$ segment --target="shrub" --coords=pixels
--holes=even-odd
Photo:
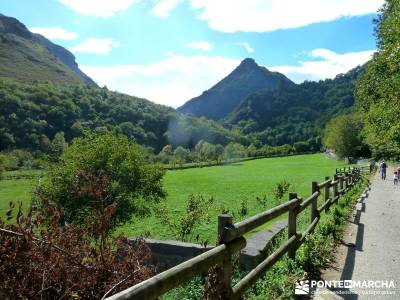
[[[287,193],[289,189],[291,184],[285,180],[280,180],[275,186],[273,192],[274,197],[276,204],[279,204],[285,194]]]
[[[239,210],[238,208],[238,212],[239,216],[243,217],[247,215],[248,213],[248,205],[247,198],[246,200],[245,198],[241,200]]]
[[[74,139],[72,144],[60,158],[60,162],[50,169],[47,177],[38,191],[36,197],[42,202],[46,200],[52,201],[62,208],[62,216],[66,222],[82,223],[86,216],[91,214],[101,206],[106,206],[115,201],[116,205],[115,222],[125,221],[135,214],[147,212],[149,202],[156,202],[165,197],[166,193],[163,191],[161,180],[165,172],[161,166],[149,164],[143,151],[140,146],[131,142],[124,136],[116,136],[109,133],[99,133],[97,134],[90,134],[83,138]]]
[[[141,239],[132,244],[123,236],[111,237],[107,236],[107,229],[112,215],[115,211],[115,205],[105,207],[101,214],[79,227],[72,225],[60,227],[60,213],[55,206],[47,203],[43,211],[35,215],[31,212],[24,216],[20,206],[17,213],[16,224],[10,225],[0,219],[0,279],[2,283],[0,287],[0,299],[7,299],[11,298],[20,299],[100,299],[105,295],[111,295],[138,283],[153,275],[153,268],[149,266],[150,252]],[[12,219],[12,208],[7,213],[8,219]]]
[[[173,232],[176,238],[182,241],[189,241],[193,233],[194,229],[205,221],[209,219],[208,211],[215,199],[211,196],[207,197],[207,198],[202,195],[195,195],[191,194],[186,204],[186,211],[179,216],[170,216],[165,208],[158,208],[157,213],[166,225],[168,225]],[[198,241],[199,237],[196,238]]]

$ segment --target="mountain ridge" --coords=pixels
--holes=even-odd
[[[269,71],[267,68],[260,66],[251,58],[246,58],[229,74],[224,78],[209,89],[203,92],[201,95],[191,99],[181,106],[177,110],[183,113],[192,114],[198,117],[205,117],[216,121],[221,120],[237,107],[244,98],[262,89],[268,89],[273,90],[294,84],[291,80],[281,73]]]
[[[30,83],[34,80],[47,81],[59,84],[66,83],[97,85],[92,79],[80,70],[78,65],[75,60],[75,56],[69,51],[61,46],[55,44],[40,34],[33,33],[21,22],[18,19],[0,14],[0,77],[14,79],[21,82]]]

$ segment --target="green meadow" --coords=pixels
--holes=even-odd
[[[9,209],[9,203],[13,202],[17,208],[21,201],[25,212],[29,207],[32,192],[36,183],[36,180],[26,179],[19,179],[17,180],[0,180],[0,216],[4,221],[6,217],[6,213]]]
[[[251,216],[275,205],[272,192],[277,182],[285,180],[291,184],[289,191],[297,192],[300,197],[306,197],[311,193],[311,181],[323,182],[325,176],[333,176],[336,168],[346,166],[343,162],[326,159],[324,154],[305,155],[260,159],[242,162],[229,165],[168,171],[164,179],[164,185],[168,195],[161,205],[167,207],[173,217],[178,218],[184,213],[187,200],[190,194],[212,195],[215,199],[209,210],[209,221],[204,223],[196,229],[194,236],[198,234],[202,240],[207,240],[212,243],[215,241],[216,235],[217,217],[223,207],[228,210],[235,213],[234,217],[235,221]],[[118,232],[122,232],[131,237],[150,234],[151,238],[164,239],[174,239],[172,232],[154,212],[151,216],[143,218],[134,218],[127,224],[119,228]],[[241,216],[237,213],[242,200],[247,201],[248,215]],[[268,203],[264,208],[255,198],[266,195]]]
[[[345,166],[343,162],[326,159],[324,154],[303,155],[252,160],[228,165],[168,171],[162,181],[169,196],[158,205],[166,207],[172,218],[180,218],[185,211],[187,199],[191,194],[209,196],[214,197],[214,202],[209,208],[209,219],[196,228],[191,240],[198,234],[201,240],[208,240],[210,244],[216,240],[216,223],[218,214],[224,209],[234,213],[235,222],[243,219],[276,205],[272,192],[277,182],[285,180],[291,184],[289,191],[298,192],[301,197],[307,197],[310,193],[312,181],[322,182],[325,176],[332,176],[336,168]],[[157,239],[176,239],[169,227],[164,224],[153,208],[151,214],[144,217],[134,217],[127,223],[117,229],[117,233],[123,233],[130,237],[142,235],[150,236]],[[4,219],[10,200],[16,203],[21,202],[26,210],[29,206],[31,195],[37,180],[18,179],[20,180],[0,180],[0,216]],[[243,216],[238,213],[242,201],[247,203],[247,214]],[[265,194],[268,204],[264,206],[257,201],[256,197],[262,198]]]

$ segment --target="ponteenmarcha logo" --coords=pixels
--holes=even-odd
[[[298,280],[297,282],[296,280],[295,291],[295,295],[308,295],[310,293],[310,289],[309,280]]]

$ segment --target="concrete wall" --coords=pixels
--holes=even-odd
[[[160,271],[165,270],[181,263],[214,248],[210,246],[206,247],[196,244],[167,240],[144,239],[152,253],[154,262]],[[239,259],[241,267],[245,270],[250,270],[266,258],[266,249],[273,242],[275,237],[287,227],[287,220],[274,223],[270,231],[263,230],[253,235],[251,238],[247,239],[247,245],[241,252]]]

